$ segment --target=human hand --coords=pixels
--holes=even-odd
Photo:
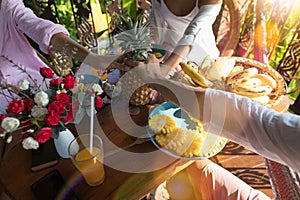
[[[166,78],[169,73],[171,69],[171,68],[162,64],[160,64],[159,59],[157,59],[155,55],[150,53],[147,61],[145,62],[147,63],[140,63],[133,69],[135,70],[131,72],[134,73],[141,79],[146,82],[155,82],[155,79],[160,78]]]

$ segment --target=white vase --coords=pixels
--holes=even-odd
[[[59,155],[63,158],[68,158],[70,157],[68,151],[68,147],[72,140],[76,138],[74,136],[73,134],[69,129],[65,129],[64,131],[59,132],[58,137],[54,139],[54,144]]]

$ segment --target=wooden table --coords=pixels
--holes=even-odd
[[[87,185],[78,171],[72,164],[70,159],[60,159],[58,164],[53,167],[37,172],[30,171],[31,156],[31,152],[23,149],[20,143],[12,147],[4,156],[0,168],[0,181],[13,198],[22,200],[33,199],[33,194],[30,189],[31,184],[38,180],[43,176],[52,170],[57,169],[78,194],[81,199],[99,199],[103,200],[110,199],[118,199],[122,200],[129,199],[139,199],[148,193],[169,177],[190,165],[194,161],[175,159],[158,150],[150,141],[134,146],[127,151],[142,153],[156,152],[155,156],[149,158],[148,154],[145,158],[141,157],[140,163],[134,163],[129,159],[117,156],[115,161],[135,167],[142,163],[145,167],[156,163],[171,162],[167,166],[153,171],[138,173],[121,171],[105,164],[105,170],[106,174],[104,183],[95,187],[91,187]],[[109,140],[118,146],[122,147],[134,142],[135,138],[127,134],[117,126],[112,114],[110,106],[106,106],[101,111],[96,114],[100,125]],[[148,115],[148,107],[142,109],[140,114],[132,117],[133,121],[140,126],[145,126]],[[75,126],[70,126],[70,130],[76,132]],[[113,160],[118,153],[108,158]],[[147,133],[145,129],[141,134]],[[98,134],[97,129],[94,134]],[[104,144],[109,143],[104,140]]]

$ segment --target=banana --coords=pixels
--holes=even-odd
[[[272,88],[268,86],[250,87],[252,86],[238,86],[236,85],[232,87],[231,86],[230,91],[240,95],[249,97],[250,98],[257,97],[266,96],[272,92]]]
[[[196,84],[195,84],[191,81],[189,77],[185,76],[183,76],[181,80],[182,82],[183,83],[190,86],[196,87]]]
[[[260,86],[256,87],[250,86],[238,86],[239,90],[252,92],[255,93],[265,93],[267,95],[271,93],[272,92],[272,88],[269,86]]]
[[[244,67],[239,65],[236,66],[235,65],[231,71],[231,73],[235,73],[240,72],[244,70]]]
[[[261,79],[252,77],[253,78],[249,78],[248,80],[240,82],[241,83],[236,83],[237,86],[246,86],[257,87],[262,85],[262,83]]]
[[[233,76],[232,76],[228,79],[227,80],[227,84],[233,84],[237,82],[240,82],[246,80],[255,75],[258,74],[258,69],[254,67],[253,67],[246,69],[240,72]]]
[[[261,85],[270,86],[273,90],[276,89],[277,85],[277,83],[274,78],[266,74],[256,74],[258,75],[254,75],[253,78],[257,78],[261,80],[262,84],[261,82]]]
[[[227,77],[227,79],[228,79],[234,76],[244,70],[244,67],[242,66],[237,66],[233,67],[233,68]]]
[[[200,75],[193,67],[185,63],[181,62],[180,61],[180,66],[181,66],[183,71],[197,84],[205,88],[210,87],[210,83],[206,80],[204,76]]]

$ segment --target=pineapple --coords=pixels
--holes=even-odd
[[[150,52],[152,48],[151,42],[150,29],[150,21],[143,15],[138,16],[135,20],[127,15],[117,15],[116,25],[114,30],[117,34],[115,38],[116,38],[121,49],[124,53],[123,64],[133,67],[137,66],[140,62],[145,63],[148,58],[148,52]],[[142,81],[134,76],[126,79],[127,83],[125,84],[129,87],[130,85],[134,88],[137,88],[133,93],[130,99],[130,103],[135,106],[139,106],[144,105],[150,102],[149,94],[152,89],[147,85],[142,84]],[[129,88],[123,88],[124,91],[128,91],[131,92]]]

